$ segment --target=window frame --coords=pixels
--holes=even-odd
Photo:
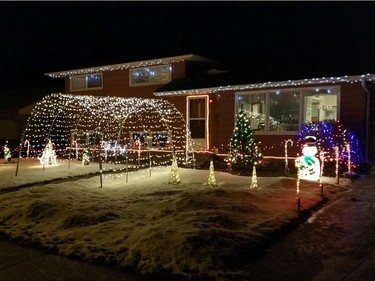
[[[190,122],[190,120],[204,120],[205,122],[205,137],[203,138],[195,138],[193,139],[200,140],[205,140],[206,149],[209,149],[209,113],[210,115],[209,108],[209,96],[207,95],[199,95],[195,96],[187,96],[186,101],[186,118],[188,126],[189,132],[191,127]],[[191,118],[190,115],[190,100],[192,100],[193,99],[204,99],[205,109],[205,117],[203,118]]]
[[[264,90],[235,92],[234,111],[236,115],[240,108],[239,97],[248,94],[258,94],[264,94],[265,104],[264,112],[265,116],[265,131],[254,130],[254,134],[263,135],[298,135],[298,131],[270,131],[269,128],[270,100],[270,93],[274,93],[278,91],[282,92],[286,92],[297,91],[300,97],[299,112],[299,131],[305,122],[305,97],[310,96],[310,95],[305,93],[308,89],[309,91],[313,90],[315,91],[318,90],[335,89],[337,93],[331,94],[337,96],[336,120],[340,120],[341,89],[341,85],[327,85],[323,86],[319,86],[305,87],[295,88],[291,87],[287,88],[279,88]],[[235,123],[235,117],[234,120]]]
[[[161,85],[166,84],[172,81],[172,65],[170,64],[163,64],[165,65],[148,66],[144,67],[134,68],[129,70],[129,87],[135,87],[153,85]],[[133,82],[133,72],[137,71],[144,70],[161,69],[159,68],[168,68],[168,79],[165,81],[159,82],[161,81],[152,81],[149,79],[150,80],[146,82],[136,83]]]
[[[103,88],[103,73],[90,73],[92,74],[74,75],[69,77],[69,80],[70,92],[86,91],[93,90],[102,90]],[[100,76],[101,78],[101,86],[97,87],[89,87],[88,84],[88,77],[90,76]],[[77,89],[73,88],[73,78],[75,78],[76,77],[85,77],[85,86],[86,87]]]

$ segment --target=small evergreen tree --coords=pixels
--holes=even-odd
[[[250,119],[248,115],[244,110],[241,104],[241,108],[236,117],[236,122],[235,127],[232,134],[229,145],[229,157],[228,161],[233,169],[242,168],[244,174],[259,160],[263,157],[262,153],[257,141],[255,140],[253,132],[250,125]]]

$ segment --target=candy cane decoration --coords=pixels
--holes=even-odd
[[[25,140],[24,145],[28,144],[27,145],[26,158],[30,157],[29,156],[30,146],[30,144],[28,140]]]
[[[336,166],[335,170],[336,178],[336,182],[338,185],[339,181],[339,177],[338,173],[339,165],[339,147],[337,146],[334,147],[335,153]]]
[[[295,164],[297,169],[297,175],[296,192],[297,210],[299,213],[300,209],[300,200],[301,200],[299,195],[300,195],[300,164],[300,160],[299,155],[297,152],[297,156]]]
[[[351,175],[351,156],[350,143],[347,143],[346,146],[347,151],[348,155],[348,160],[347,164],[348,170],[349,175]]]
[[[289,171],[288,162],[287,145],[289,141],[291,144],[292,147],[293,145],[293,141],[290,139],[289,139],[285,141],[285,173],[286,175]]]
[[[323,175],[324,163],[324,156],[325,152],[324,151],[320,151],[319,154],[321,164],[320,175],[319,180],[321,191],[321,195],[323,195],[323,184],[322,179]]]

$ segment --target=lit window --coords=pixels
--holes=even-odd
[[[241,95],[237,96],[237,99],[240,104],[239,109],[243,104],[243,109],[247,112],[250,117],[250,121],[251,127],[254,131],[264,131],[265,129],[265,94],[244,94],[246,95]]]
[[[325,120],[337,120],[338,89],[336,88],[329,88],[325,89],[305,90],[304,93],[304,106],[305,104],[304,113],[304,119],[306,123],[318,122]]]
[[[327,120],[338,120],[339,116],[339,108],[340,86],[323,87],[319,87],[286,89],[278,89],[270,91],[254,92],[241,92],[236,94],[236,109],[238,112],[242,104],[244,109],[249,115],[251,124],[251,128],[255,131],[267,133],[284,132],[298,132],[302,124]]]
[[[189,101],[189,122],[191,134],[192,139],[193,138],[205,138],[206,130],[206,98],[191,98]]]
[[[299,121],[300,99],[300,95],[298,91],[278,91],[269,93],[269,131],[299,131]]]
[[[90,75],[84,75],[74,76],[70,77],[70,85],[71,91],[91,90],[94,89],[102,89],[102,74],[94,74]]]
[[[161,66],[156,66],[141,68],[134,69],[130,70],[130,86],[139,86],[150,85],[163,84],[167,83],[171,81],[171,69],[172,69],[170,65],[165,65]]]

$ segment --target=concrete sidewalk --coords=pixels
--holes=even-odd
[[[6,241],[0,241],[0,281],[90,281],[104,281],[108,280],[115,281],[141,281],[138,277],[129,273],[125,273],[121,271],[103,266],[90,264],[51,254],[47,254],[42,251],[26,247],[22,247],[14,243]]]
[[[342,194],[334,201],[330,202],[308,219],[305,223],[300,225],[290,233],[270,248],[265,255],[255,262],[247,266],[245,270],[250,276],[249,280],[256,281],[287,281],[375,281],[375,175],[367,175],[356,181],[351,190]]]

